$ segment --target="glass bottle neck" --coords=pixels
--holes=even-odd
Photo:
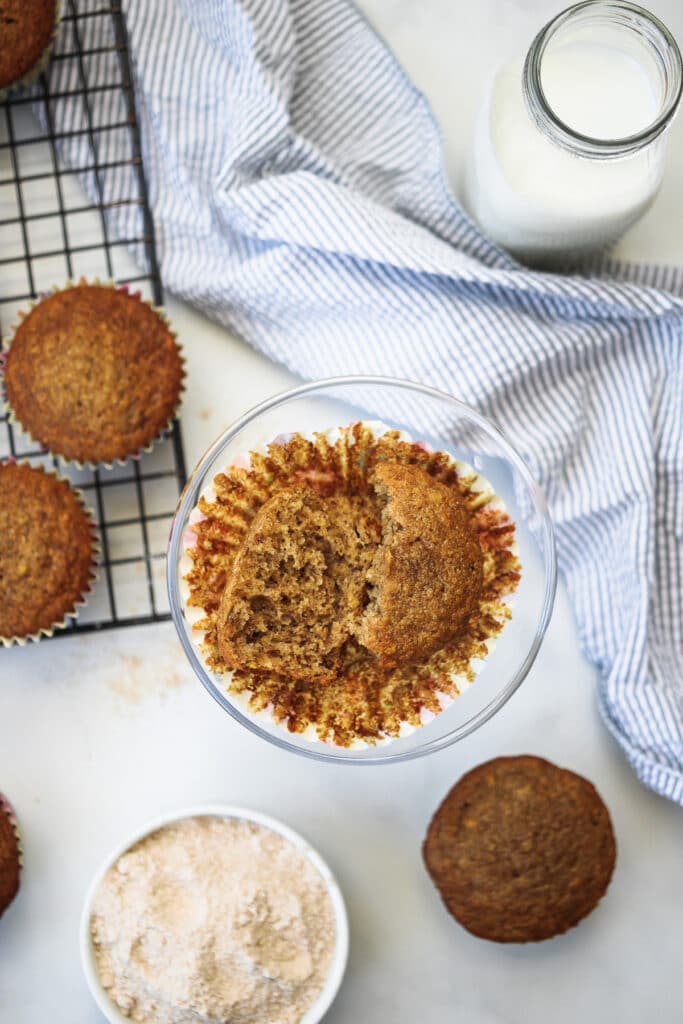
[[[625,0],[586,0],[567,9],[547,24],[532,42],[524,64],[522,85],[526,104],[530,114],[540,131],[550,139],[575,155],[602,160],[623,157],[645,148],[663,133],[673,120],[680,102],[683,80],[681,54],[674,38],[664,24],[648,11]],[[547,93],[547,72],[550,64],[561,52],[573,47],[575,52],[586,44],[594,51],[604,45],[606,58],[610,52],[619,52],[650,80],[654,97],[654,116],[634,133],[619,137],[612,132],[598,136],[583,132],[560,117]],[[576,83],[584,89],[592,83]]]

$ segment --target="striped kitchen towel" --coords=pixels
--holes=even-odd
[[[247,339],[262,352],[307,378],[365,372],[412,378],[447,390],[494,418],[525,457],[548,497],[557,532],[560,563],[573,601],[583,650],[600,671],[599,702],[604,717],[643,783],[683,804],[683,273],[612,266],[610,278],[590,279],[528,272],[488,241],[461,210],[445,178],[442,141],[429,106],[352,3],[344,0],[129,0],[124,2],[132,51],[145,160],[165,286]],[[104,89],[92,96],[93,125],[124,121],[120,95]],[[140,234],[139,210],[125,206],[108,211],[109,229],[124,239]],[[111,19],[93,16],[84,22],[85,46],[107,46]],[[66,97],[55,105],[55,126],[67,129],[83,121],[79,102]],[[97,137],[102,164],[121,160],[121,136],[105,131]],[[106,199],[116,200],[130,166],[102,171]],[[73,167],[85,166],[87,140],[76,134],[62,155]],[[68,92],[75,62],[53,62],[52,85]],[[111,54],[102,54],[85,68],[92,84],[105,83]],[[101,9],[101,0],[67,0],[81,8]]]

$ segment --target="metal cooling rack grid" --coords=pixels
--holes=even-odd
[[[6,334],[19,311],[44,290],[70,279],[101,277],[130,285],[159,306],[163,299],[137,125],[124,18],[119,4],[90,0],[65,0],[58,37],[49,67],[32,89],[12,94],[0,104],[0,325]],[[110,470],[84,471],[61,465],[0,415],[0,458],[10,456],[57,469],[83,491],[98,523],[102,547],[101,568],[94,592],[76,622],[56,635],[164,620],[169,617],[164,570],[166,544],[175,507],[185,479],[184,453],[177,421],[171,436],[141,458]],[[111,211],[124,206],[134,212],[135,231],[123,241],[113,236],[109,221]],[[60,146],[65,139],[78,139],[83,161],[76,170],[67,169],[60,160]],[[104,118],[93,108],[92,96],[105,93]],[[57,99],[69,101],[69,123],[55,106]],[[125,172],[126,190],[122,195],[120,170]],[[135,248],[136,262],[129,256],[129,248]],[[86,179],[87,192],[82,188],[79,177]]]

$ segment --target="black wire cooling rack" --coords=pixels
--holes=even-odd
[[[124,17],[119,3],[94,0],[64,0],[58,34],[49,66],[32,87],[11,93],[0,105],[0,325],[5,335],[19,312],[44,291],[70,280],[100,278],[130,285],[159,306],[163,300],[141,151]],[[15,457],[56,469],[82,490],[98,523],[102,549],[101,567],[95,589],[75,623],[57,635],[163,620],[169,617],[164,570],[166,545],[176,503],[186,475],[179,422],[174,423],[172,434],[150,453],[110,470],[85,470],[59,465],[48,452],[32,443],[5,415],[0,415],[0,458]],[[123,215],[133,227],[126,239],[114,236],[112,217]],[[77,166],[68,166],[61,154],[66,144],[78,153]]]

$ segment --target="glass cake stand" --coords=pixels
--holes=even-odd
[[[473,409],[445,393],[423,385],[381,377],[344,377],[306,384],[266,400],[236,421],[212,444],[193,470],[178,504],[169,541],[167,575],[171,612],[182,646],[198,678],[223,710],[259,737],[279,747],[313,759],[354,764],[386,764],[415,758],[442,749],[468,735],[496,714],[523,682],[538,652],[552,613],[557,573],[553,530],[543,493],[530,474],[526,464],[493,423]],[[190,515],[215,475],[226,468],[237,456],[274,440],[278,435],[342,427],[358,419],[377,421],[407,432],[413,441],[423,441],[467,463],[490,482],[515,523],[522,578],[512,602],[512,616],[470,686],[430,722],[403,736],[366,747],[347,749],[302,737],[261,714],[255,714],[228,692],[226,676],[212,672],[205,663],[186,613],[182,578],[189,564],[183,548]]]

